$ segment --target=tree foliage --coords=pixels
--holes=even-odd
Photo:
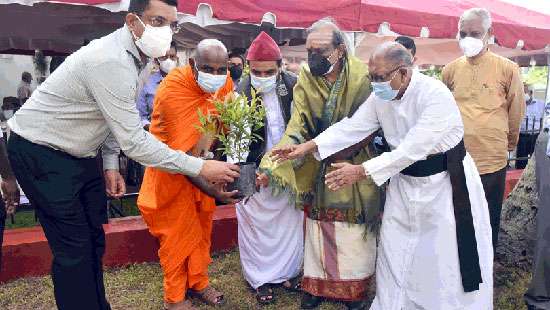
[[[253,89],[249,101],[245,95],[230,94],[223,100],[215,100],[214,104],[216,108],[216,112],[209,111],[206,115],[200,110],[198,111],[200,124],[199,130],[203,133],[211,135],[219,141],[221,145],[217,151],[222,151],[224,155],[242,162],[246,160],[245,156],[251,143],[262,140],[262,137],[255,133],[264,126],[265,110],[261,103],[261,99]]]

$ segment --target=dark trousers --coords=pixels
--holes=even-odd
[[[481,175],[481,179],[485,193],[486,201],[487,199],[490,216],[490,220],[492,231],[493,248],[496,249],[498,240],[498,235],[500,227],[500,221],[505,188],[506,174],[506,167],[493,173],[485,174]]]
[[[517,148],[517,152],[516,157],[518,158],[523,157],[527,157],[533,154],[535,147],[536,141],[538,137],[538,134],[528,134],[520,133]],[[516,160],[515,165],[516,169],[523,169],[526,167],[528,160]]]
[[[6,216],[7,218],[5,207],[3,200],[3,199],[0,199],[0,274],[2,271],[2,252],[3,236],[5,228]],[[1,194],[0,197],[1,198]]]
[[[8,143],[8,155],[13,169],[22,189],[35,209],[53,255],[52,271],[51,271],[57,307],[62,310],[91,309],[110,309],[105,297],[102,262],[105,246],[105,237],[102,224],[107,223],[106,198],[103,178],[95,159],[79,159],[62,152],[32,143],[12,133]]]

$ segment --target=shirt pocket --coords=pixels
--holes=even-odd
[[[493,111],[502,108],[505,101],[504,96],[504,91],[501,86],[497,83],[482,83],[479,87],[479,97],[477,103],[479,108],[483,110],[489,111]]]

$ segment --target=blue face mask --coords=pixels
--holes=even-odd
[[[227,79],[227,75],[216,75],[203,72],[197,70],[198,72],[198,76],[197,81],[202,90],[208,93],[214,93],[219,90],[219,89],[225,85]]]
[[[398,90],[394,90],[391,86],[391,82],[395,77],[398,71],[397,70],[389,81],[381,82],[372,82],[371,85],[373,86],[373,90],[375,94],[379,99],[387,101],[391,101],[395,99],[399,92],[399,88]]]
[[[399,90],[395,90],[390,86],[391,81],[386,81],[388,82],[372,82],[373,90],[375,94],[379,99],[387,101],[391,101],[395,99],[397,96],[399,92]]]

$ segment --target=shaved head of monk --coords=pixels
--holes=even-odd
[[[214,39],[205,39],[198,44],[193,57],[189,61],[190,64],[194,69],[196,77],[198,73],[197,71],[215,75],[226,75],[228,70],[228,54],[227,49],[221,41]]]

